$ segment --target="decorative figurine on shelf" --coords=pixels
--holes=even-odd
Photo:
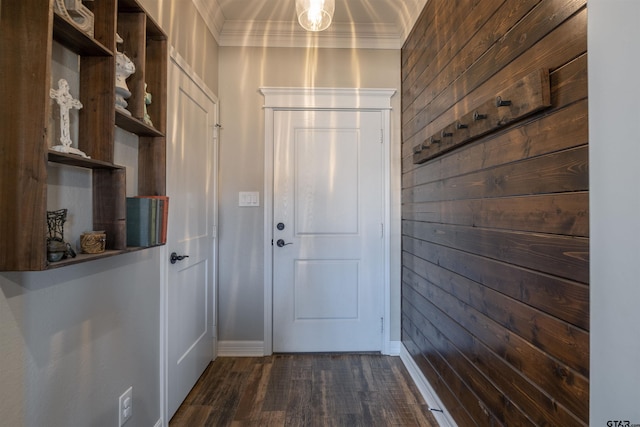
[[[62,16],[76,24],[80,30],[84,32],[91,37],[94,37],[94,15],[88,8],[83,5],[81,0],[55,0],[54,5],[54,9],[57,14]],[[84,0],[88,2],[93,0]]]
[[[72,142],[70,137],[69,124],[69,110],[73,108],[77,109],[81,109],[83,106],[81,102],[70,95],[68,82],[64,79],[60,79],[58,83],[59,90],[50,89],[50,97],[56,101],[59,106],[60,114],[60,121],[61,135],[60,139],[61,145],[57,145],[51,148],[59,152],[76,154],[86,158],[90,157],[78,149],[71,146]]]
[[[62,209],[54,211],[47,211],[47,226],[48,230],[47,243],[47,259],[51,262],[59,261],[66,257],[76,258],[76,254],[69,243],[64,241],[64,233],[63,226],[66,221],[67,209]]]
[[[147,92],[147,85],[145,82],[145,86],[144,107],[144,119],[143,119],[146,124],[152,127],[153,127],[153,124],[149,114],[148,115],[147,106],[151,104],[152,100],[152,96],[151,93]]]
[[[135,65],[123,52],[117,51],[116,54],[116,95],[115,106],[119,111],[130,116],[132,114],[125,108],[129,105],[125,99],[132,97],[125,80],[136,71]],[[116,43],[121,44],[125,41],[116,33]]]

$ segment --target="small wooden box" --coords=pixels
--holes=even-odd
[[[81,234],[80,239],[80,245],[82,253],[91,254],[95,254],[105,252],[106,235],[104,231],[94,231]]]

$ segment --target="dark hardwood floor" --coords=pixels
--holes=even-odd
[[[400,358],[373,354],[282,354],[267,357],[219,358],[211,363],[170,422],[169,427],[226,426],[438,426],[436,421],[413,383]]]

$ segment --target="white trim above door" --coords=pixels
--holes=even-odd
[[[265,211],[264,220],[264,355],[270,355],[273,351],[273,263],[272,238],[274,183],[274,111],[309,110],[377,111],[383,115],[381,134],[381,141],[383,145],[384,167],[383,176],[384,186],[383,190],[384,204],[383,243],[384,251],[383,304],[384,316],[381,348],[383,354],[390,354],[390,237],[388,232],[390,223],[390,121],[391,97],[396,93],[395,89],[328,88],[286,88],[264,87],[259,90],[264,96],[265,125],[264,206]]]

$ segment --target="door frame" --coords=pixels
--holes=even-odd
[[[161,253],[160,304],[160,406],[162,417],[161,425],[167,426],[170,420],[168,412],[168,310],[168,284],[169,252],[168,244],[160,247]],[[216,126],[213,130],[213,136],[219,145],[219,101],[217,97],[173,46],[170,46],[168,67],[176,66],[212,101],[215,106],[215,118]],[[218,210],[217,187],[214,191],[213,210],[213,251],[212,256],[215,270],[210,293],[212,300],[212,321],[211,330],[213,334],[213,350],[214,358],[216,357],[217,343],[217,287],[218,257],[217,220]],[[212,174],[218,175],[218,152],[214,153]],[[173,120],[170,116],[166,120]],[[169,69],[167,74],[171,75]]]
[[[280,87],[262,87],[258,90],[264,97],[265,141],[264,150],[264,247],[264,355],[271,355],[273,351],[273,251],[272,240],[273,236],[274,158],[275,137],[274,132],[274,111],[373,111],[382,113],[382,125],[383,162],[384,166],[383,177],[384,184],[383,195],[384,211],[383,226],[384,230],[383,243],[384,270],[383,279],[383,328],[381,350],[383,354],[391,354],[390,329],[390,298],[391,294],[390,273],[390,229],[391,203],[390,190],[391,186],[390,161],[391,132],[390,125],[391,97],[396,93],[396,89],[380,88],[369,89],[357,88],[302,88]]]

